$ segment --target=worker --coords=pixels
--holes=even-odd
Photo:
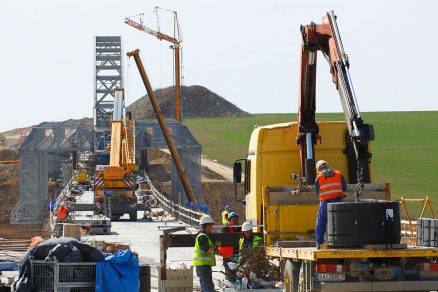
[[[152,212],[151,208],[152,204],[151,201],[151,197],[150,195],[146,195],[143,199],[144,204],[145,208],[144,215],[143,219],[145,219],[149,221],[153,221],[152,216]]]
[[[220,242],[214,242],[211,236],[212,228],[215,223],[210,215],[205,215],[200,218],[200,224],[202,229],[196,236],[193,259],[193,264],[196,268],[196,273],[200,280],[201,292],[214,292],[215,290],[214,284],[212,278],[212,266],[216,266],[215,254],[221,244]]]
[[[225,226],[222,231],[222,233],[232,233],[239,232],[241,231],[241,227],[236,227],[236,225],[239,225],[239,215],[235,212],[231,212],[228,216],[228,222]],[[233,226],[235,227],[232,227]]]
[[[224,209],[225,210],[221,213],[222,219],[222,224],[225,225],[228,223],[228,216],[231,211],[232,211],[231,206],[227,204]]]
[[[57,211],[57,220],[60,221],[66,221],[66,220],[68,216],[68,210],[65,205],[65,203],[61,203]]]
[[[259,246],[261,246],[262,242],[262,238],[253,234],[253,230],[252,232],[253,227],[251,222],[244,222],[242,226],[242,235],[239,241],[239,253],[240,251],[239,261],[240,265],[242,263],[244,259],[242,259],[242,251],[250,248],[253,249]]]
[[[317,177],[315,181],[315,189],[316,193],[319,197],[320,202],[317,216],[316,225],[316,246],[319,250],[320,245],[324,243],[324,236],[326,231],[327,219],[327,204],[329,203],[340,202],[344,196],[343,191],[344,193],[347,189],[346,183],[344,178],[340,172],[329,167],[328,163],[323,160],[319,160],[316,165],[316,168],[318,173]]]
[[[232,261],[231,258],[234,254],[234,247],[232,246],[221,246],[220,248],[219,246],[219,251],[223,254],[227,256],[223,258],[223,263],[225,271],[225,275],[227,276],[227,279],[233,282],[235,281],[234,275],[228,265],[228,263]],[[232,227],[232,226],[239,225],[238,219],[240,218],[236,212],[231,212],[228,216],[228,222],[224,228],[222,229],[222,233],[237,233],[241,231],[241,227]]]

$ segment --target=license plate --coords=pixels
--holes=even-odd
[[[344,281],[345,279],[345,274],[341,273],[316,273],[315,276],[316,280],[319,281]]]

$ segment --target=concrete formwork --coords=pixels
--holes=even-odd
[[[201,146],[190,132],[186,126],[168,118],[166,121],[173,141],[180,157],[182,163],[189,182],[196,197],[197,201],[202,201],[201,169]],[[141,158],[141,151],[146,149],[166,149],[168,148],[160,127],[156,120],[150,121],[136,121],[136,157]],[[181,203],[187,200],[183,186],[175,166],[172,162],[171,180],[172,200],[176,202]]]
[[[40,223],[41,215],[44,211],[48,200],[48,183],[49,171],[52,177],[60,174],[62,164],[72,151],[82,151],[91,150],[93,143],[93,138],[91,126],[81,121],[74,121],[71,120],[63,122],[44,122],[33,128],[31,132],[23,143],[19,149],[20,161],[20,202],[11,214],[11,224],[33,224]]]

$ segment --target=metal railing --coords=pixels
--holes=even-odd
[[[190,209],[172,201],[158,191],[153,185],[148,176],[145,177],[145,178],[150,187],[152,192],[156,197],[160,203],[161,208],[172,216],[177,220],[179,220],[193,226],[198,226],[200,217],[206,214],[204,213]]]
[[[68,182],[63,189],[60,194],[55,201],[53,209],[51,209],[49,213],[49,217],[50,227],[52,231],[56,229],[55,228],[57,224],[57,212],[58,208],[61,203],[66,201],[66,199],[71,193],[70,189],[73,179],[73,177],[71,177]]]
[[[39,212],[37,213],[31,212],[25,212],[26,209],[26,205],[22,203],[21,204],[21,200],[11,212],[10,217],[10,224],[22,224],[27,225],[38,224],[42,222],[45,214],[45,208],[41,208],[43,209]],[[31,206],[27,207],[28,210],[34,210],[34,206],[30,207]]]

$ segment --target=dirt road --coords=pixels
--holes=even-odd
[[[227,166],[224,165],[210,158],[204,157],[206,156],[201,156],[201,165],[207,167],[213,171],[217,173],[223,177],[228,181],[233,181],[233,172],[231,167]]]

